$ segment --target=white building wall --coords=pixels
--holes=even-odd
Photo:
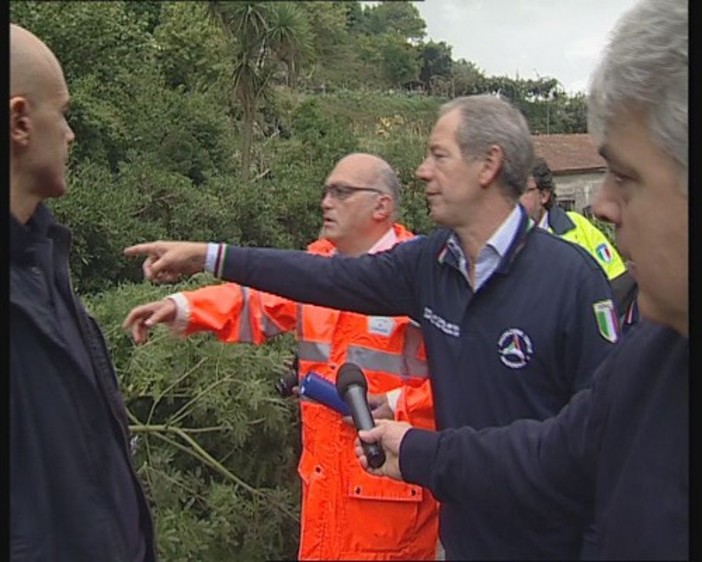
[[[605,172],[597,172],[593,173],[581,174],[559,175],[554,174],[554,180],[556,187],[557,200],[570,200],[574,201],[573,210],[580,212],[587,206],[591,204],[594,195],[604,178]]]

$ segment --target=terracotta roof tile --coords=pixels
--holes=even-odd
[[[598,153],[592,137],[588,134],[554,134],[550,135],[531,135],[536,155],[544,158],[554,174],[565,174],[592,171],[599,171],[604,169],[606,165],[605,161]]]

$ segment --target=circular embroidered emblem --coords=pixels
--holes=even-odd
[[[498,350],[502,363],[511,368],[516,369],[520,369],[527,365],[533,353],[533,347],[530,338],[522,330],[515,328],[504,331],[498,340]]]

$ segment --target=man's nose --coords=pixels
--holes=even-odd
[[[430,172],[430,167],[427,162],[426,158],[418,167],[415,173],[416,177],[422,180],[427,180],[430,176],[431,170]]]
[[[329,193],[325,193],[322,198],[320,203],[323,210],[324,209],[328,209],[332,207],[333,203],[333,198]]]
[[[598,188],[595,193],[591,205],[592,212],[597,219],[603,221],[618,224],[620,217],[619,203],[611,196],[610,191],[605,180]]]

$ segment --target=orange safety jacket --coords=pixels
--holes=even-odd
[[[185,335],[199,331],[212,331],[221,341],[260,344],[281,333],[294,332],[297,336],[300,377],[312,371],[335,383],[337,368],[349,360],[362,368],[367,380],[369,393],[377,394],[403,387],[396,408],[396,418],[427,429],[435,429],[421,330],[406,317],[375,317],[300,303],[231,283],[225,283],[179,294],[187,300]],[[355,428],[344,422],[338,413],[313,401],[300,400],[303,449],[298,468],[302,484],[301,523],[299,559],[334,560],[435,560],[438,541],[438,504],[429,491],[419,486],[371,475],[363,470],[354,452]],[[319,240],[308,246],[309,252],[331,256],[335,247],[327,240]],[[393,226],[398,241],[412,238],[412,234],[399,224]]]

